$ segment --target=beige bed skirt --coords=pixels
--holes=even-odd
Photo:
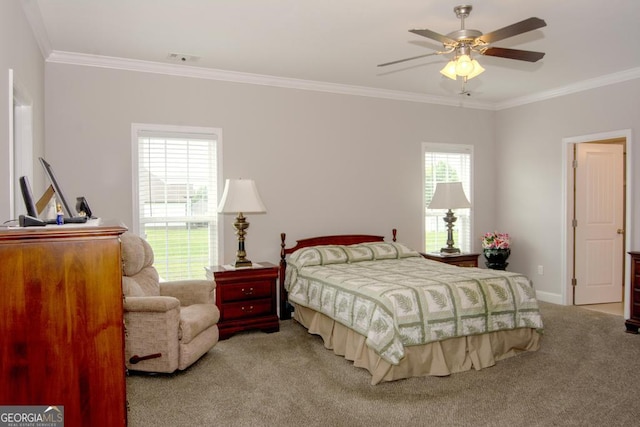
[[[495,365],[496,361],[511,357],[523,351],[537,351],[540,345],[540,335],[535,329],[525,328],[449,339],[424,345],[405,347],[405,356],[398,365],[393,365],[381,358],[365,344],[366,338],[323,314],[302,306],[295,305],[294,318],[307,329],[309,333],[316,334],[323,338],[325,347],[334,351],[334,353],[354,362],[354,366],[367,369],[372,375],[371,385],[386,381],[392,381],[404,378],[424,376],[445,376],[458,372],[466,371],[472,368],[478,370]]]

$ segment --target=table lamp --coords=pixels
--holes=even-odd
[[[454,247],[453,232],[453,224],[457,219],[453,214],[452,209],[463,208],[469,208],[471,205],[464,192],[461,182],[441,182],[437,183],[434,195],[428,207],[430,209],[449,209],[443,219],[447,225],[447,246],[441,249],[441,253],[460,253],[460,249]]]
[[[255,182],[250,179],[227,179],[225,185],[222,197],[220,201],[218,212],[226,214],[237,214],[236,220],[233,224],[238,238],[238,248],[234,268],[251,267],[253,263],[246,258],[245,241],[246,229],[250,226],[243,214],[248,213],[265,213],[266,209],[259,195]]]

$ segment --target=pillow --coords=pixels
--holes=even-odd
[[[348,260],[347,255],[342,246],[336,245],[327,245],[325,246],[318,246],[299,249],[293,253],[289,259],[289,263],[299,268],[307,266],[327,265],[329,264],[346,263]]]
[[[297,250],[291,254],[288,263],[295,266],[299,268],[306,266],[312,266],[321,265],[321,260],[320,253],[313,247],[308,247]]]
[[[300,249],[292,253],[289,259],[288,263],[298,268],[309,266],[313,266],[366,261],[388,259],[394,259],[410,257],[420,257],[419,253],[400,243],[374,242],[359,244],[346,246],[336,245],[330,245],[310,247]]]
[[[334,245],[327,246],[320,246],[316,248],[320,254],[321,260],[322,265],[334,264],[345,263],[348,261],[347,255],[342,246]]]
[[[398,258],[417,257],[421,257],[420,253],[400,243],[395,242],[391,243],[396,249],[398,254]]]
[[[343,248],[347,256],[349,263],[356,262],[374,260],[374,253],[370,248],[365,245],[355,244],[357,245],[344,246]]]
[[[382,242],[372,242],[363,244],[372,250],[375,260],[388,259],[394,259],[398,258],[398,251],[394,245],[390,243]]]
[[[377,260],[388,259],[394,259],[412,257],[420,257],[421,255],[416,251],[400,243],[394,242],[373,242],[360,245],[365,246],[373,252],[373,259]]]

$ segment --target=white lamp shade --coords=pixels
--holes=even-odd
[[[219,204],[218,213],[265,213],[266,209],[260,197],[254,180],[248,179],[227,179],[225,185],[222,197]]]
[[[428,207],[430,209],[446,209],[467,208],[472,207],[464,192],[461,182],[450,182],[446,183],[438,182],[436,188],[435,193]]]

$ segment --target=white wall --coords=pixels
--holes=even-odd
[[[130,123],[142,123],[218,127],[223,131],[223,176],[255,179],[267,208],[267,214],[248,216],[247,252],[250,260],[278,262],[280,233],[286,231],[290,245],[297,239],[323,234],[360,233],[382,234],[390,238],[392,228],[399,228],[399,240],[422,250],[422,174],[421,142],[432,142],[471,144],[475,146],[474,206],[477,250],[481,231],[494,229],[494,112],[409,102],[206,80],[48,62],[46,66],[46,155],[69,197],[86,196],[94,212],[104,218],[117,218],[129,226],[132,222]],[[233,217],[225,217],[224,262],[233,261],[237,245],[232,227]]]
[[[562,194],[563,178],[562,174],[563,138],[630,129],[634,146],[632,152],[632,173],[640,164],[640,150],[638,138],[640,131],[640,80],[633,80],[497,112],[496,142],[496,161],[499,166],[496,179],[497,213],[496,222],[502,230],[511,233],[514,241],[509,269],[527,274],[533,281],[538,292],[544,293],[557,303],[567,282],[562,276],[561,263],[565,248],[561,247],[560,237],[565,223],[562,214],[563,199]],[[640,211],[640,187],[636,174],[633,184],[634,194],[627,202],[631,204],[632,230],[626,230],[631,249],[640,249],[640,229],[637,218]],[[544,266],[544,275],[537,275],[537,265]]]
[[[34,156],[35,160],[43,152],[44,116],[44,60],[25,16],[19,0],[2,0],[0,4],[0,223],[10,220],[12,215],[10,208],[10,187],[15,184],[10,178],[11,154],[10,123],[10,112],[9,101],[13,91],[9,87],[9,70],[14,69],[14,80],[33,102],[33,124]],[[43,174],[34,164],[34,172],[37,179],[42,180]]]

